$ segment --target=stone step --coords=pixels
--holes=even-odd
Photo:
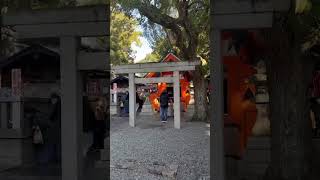
[[[110,159],[110,138],[106,138],[104,143],[105,145],[105,149],[101,150],[100,153],[101,155],[99,160],[105,161],[109,161]]]
[[[314,149],[318,152],[320,151],[320,138],[313,138],[312,141],[313,141],[313,145]]]
[[[110,168],[110,161],[105,161],[99,160],[101,161],[96,161],[94,165],[95,168],[100,168],[101,169],[106,168]]]
[[[105,150],[101,150],[101,153],[100,160],[105,161],[109,161],[110,159],[110,150],[108,149],[103,149]]]
[[[96,166],[94,167],[86,170],[86,174],[84,179],[87,180],[104,180],[108,179],[108,178],[110,175],[110,171],[108,170],[109,168],[108,166],[101,168]]]
[[[271,141],[270,137],[250,137],[248,140],[247,145],[247,149],[271,149]]]
[[[225,161],[226,173],[227,171],[226,175],[228,180],[230,179],[230,180],[234,178],[231,178],[238,175],[238,160],[234,158],[230,157],[225,157]]]
[[[238,179],[243,180],[263,180],[263,177],[259,176],[258,176],[250,175],[252,176],[248,176],[234,177],[236,178],[231,180],[240,180]]]
[[[264,175],[265,172],[268,166],[268,163],[249,163],[239,162],[239,176],[260,176]]]
[[[258,176],[259,177],[263,176],[269,164],[271,157],[270,137],[250,137],[248,140],[246,151],[241,160],[239,160],[238,164],[239,176],[242,177],[246,177],[247,180],[259,180]]]
[[[247,163],[269,163],[271,158],[271,153],[270,149],[248,149],[245,153],[242,159],[242,161],[246,162]]]

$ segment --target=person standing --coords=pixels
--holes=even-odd
[[[127,90],[126,93],[124,97],[124,107],[126,115],[129,114],[129,93]]]
[[[160,114],[161,122],[166,123],[167,121],[167,119],[168,105],[169,99],[168,94],[166,90],[160,95]]]
[[[120,101],[120,118],[124,113],[124,102],[123,98],[120,98],[119,103]]]
[[[106,103],[104,98],[98,98],[96,102],[95,108],[94,111],[95,116],[93,132],[93,143],[91,147],[90,146],[90,150],[93,150],[104,149],[104,141],[106,133],[107,124],[106,123],[106,115],[107,117],[106,108]]]
[[[136,93],[136,104],[138,104],[138,107],[137,112],[141,112],[143,105],[144,101],[141,99],[141,95],[140,97],[137,91]]]

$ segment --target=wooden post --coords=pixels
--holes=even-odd
[[[1,118],[0,116],[1,120],[1,128],[3,129],[7,129],[8,127],[8,119],[7,112],[8,106],[6,105],[9,105],[5,102],[3,102],[0,104],[1,112],[0,110],[1,114]]]
[[[136,110],[136,94],[135,79],[135,75],[134,73],[130,73],[129,76],[129,124],[131,127],[135,127]]]
[[[213,58],[210,60],[211,64],[210,68],[211,74],[210,79],[212,92],[211,93],[211,107],[213,108],[212,115],[210,133],[211,136],[210,141],[210,148],[212,149],[210,157],[210,163],[212,168],[211,173],[211,178],[219,180],[225,180],[224,145],[224,111],[223,106],[224,108],[223,95],[223,77],[224,75],[222,58],[221,53],[221,29],[214,29],[210,31],[212,40],[210,45],[212,54],[210,57]]]
[[[83,176],[83,156],[81,152],[81,143],[82,121],[82,110],[81,108],[82,104],[81,89],[82,91],[81,82],[81,77],[80,73],[77,69],[77,55],[78,47],[80,43],[79,39],[74,37],[63,37],[60,39],[61,57],[60,63],[61,75],[61,90],[62,94],[61,103],[61,126],[62,148],[62,180],[81,180]]]
[[[173,73],[174,79],[174,128],[179,129],[180,129],[181,123],[181,118],[180,116],[181,112],[180,95],[180,78],[179,71],[174,71],[174,75]]]

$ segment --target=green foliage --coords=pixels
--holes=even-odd
[[[312,4],[310,0],[295,0],[295,13],[299,14],[302,13],[310,11],[312,7]]]
[[[140,38],[142,36],[142,32],[138,31],[137,28],[139,24],[138,21],[122,11],[117,2],[118,1],[112,0],[78,0],[78,5],[82,6],[85,5],[106,4],[110,4],[111,13],[110,34],[111,32],[110,41],[110,55],[111,63],[115,65],[122,64],[132,63],[134,59],[134,52],[131,47],[132,44],[141,45]],[[100,43],[105,44],[103,43],[108,43],[107,37],[103,38],[100,38]]]
[[[302,28],[306,33],[304,40],[305,39],[303,43],[301,48],[303,52],[308,52],[314,47],[320,45],[320,3],[313,2],[312,4],[308,1],[309,2],[304,2],[304,4],[301,2],[300,8],[305,7],[304,11],[302,11],[302,9],[300,14],[298,14],[298,18],[300,19],[300,28]]]
[[[159,62],[159,61],[161,58],[162,57],[157,54],[153,52],[154,53],[151,53],[147,54],[145,58],[142,60],[138,62],[141,63],[146,63],[155,62]]]
[[[134,43],[139,46],[141,46],[140,37],[143,33],[137,30],[138,23],[135,19],[128,16],[122,12],[114,8],[112,9],[111,20],[111,25],[110,32],[111,30],[110,45],[110,56],[112,64],[132,63],[134,59],[133,55],[134,51],[132,50],[131,45]]]

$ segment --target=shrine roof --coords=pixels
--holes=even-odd
[[[23,58],[32,55],[44,55],[50,58],[40,58],[38,59],[43,59],[46,61],[50,60],[56,62],[56,63],[59,62],[59,53],[58,53],[47,48],[39,45],[34,45],[27,47],[18,52],[7,58],[2,60],[0,63],[0,69],[2,69],[12,65],[16,63],[22,63],[20,62],[27,60]]]

